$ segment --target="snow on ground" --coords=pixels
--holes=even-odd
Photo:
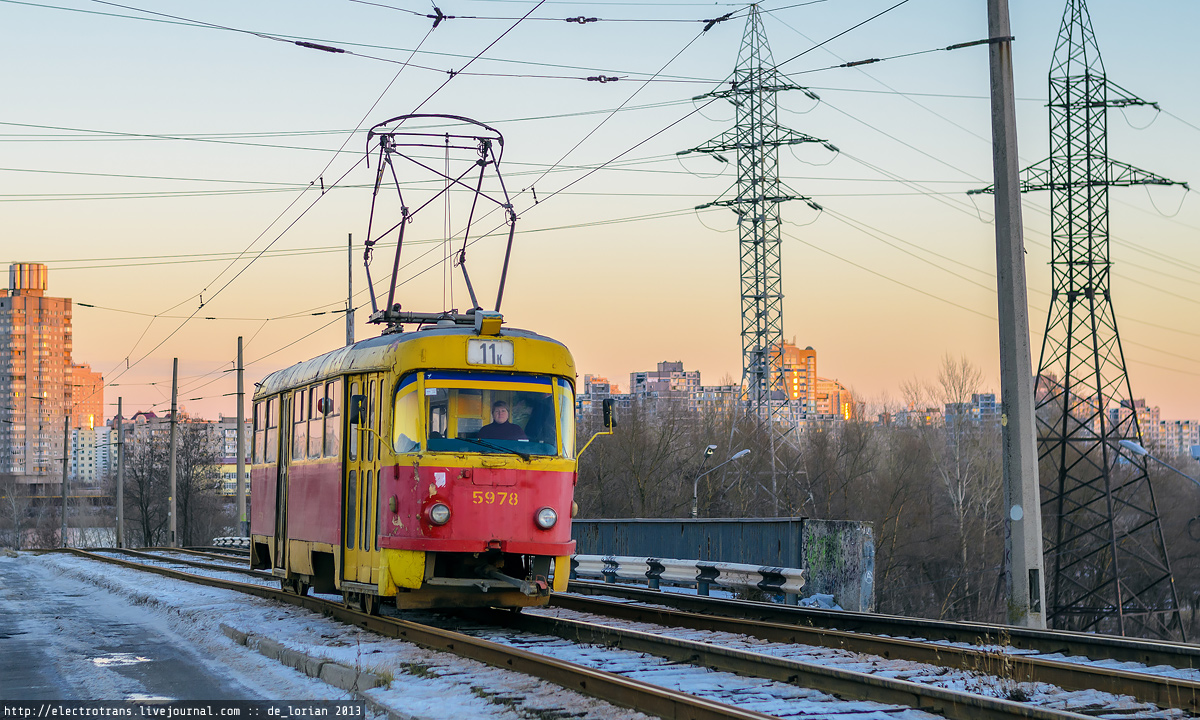
[[[622,620],[560,608],[537,608],[526,611],[535,614],[635,630],[740,650],[930,685],[950,690],[1004,699],[1014,699],[1023,696],[1033,705],[1057,709],[1102,707],[1120,711],[1141,710],[1151,706],[1127,696],[1119,696],[1093,690],[1069,691],[1044,683],[1017,682],[1000,676],[1002,662],[998,656],[992,667],[983,666],[979,673],[899,659],[889,659],[836,648],[776,643],[745,635],[671,627],[650,623]],[[1161,710],[1151,714],[1139,712],[1139,717],[1182,718],[1191,716],[1181,710]]]
[[[975,643],[945,640],[929,640],[917,634],[907,635],[890,635],[880,633],[878,637],[900,639],[963,648],[969,648],[989,653],[998,654],[1037,656],[1046,659],[1120,670],[1200,682],[1200,668],[1181,668],[1167,665],[1149,666],[1138,662],[1106,659],[1094,660],[1084,656],[1072,656],[1059,653],[1042,653],[1037,650],[1017,647],[1009,644],[1001,644]],[[671,607],[633,599],[613,596],[602,598],[606,601],[636,605],[665,610],[675,610]],[[696,595],[695,588],[677,587],[669,588],[663,584],[662,591]],[[733,593],[722,594],[714,590],[711,596],[737,599]],[[644,589],[644,585],[632,585]]]
[[[297,651],[375,673],[391,683],[363,693],[403,717],[513,720],[562,714],[589,720],[640,720],[646,716],[541,682],[537,679],[368,633],[293,606],[62,554],[31,555],[23,552],[17,559],[1,558],[0,562],[18,563],[30,572],[51,573],[72,581],[86,582],[111,592],[132,616],[152,615],[164,630],[191,641],[213,668],[233,674],[242,683],[265,700],[347,700],[347,694],[233,642],[219,628],[221,622],[241,631],[269,638]],[[97,699],[125,700],[123,689],[97,686]],[[72,666],[70,682],[75,685],[86,668]]]

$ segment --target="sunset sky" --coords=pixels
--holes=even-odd
[[[508,323],[561,339],[575,354],[579,373],[601,374],[627,388],[629,372],[680,359],[710,384],[741,377],[737,236],[733,213],[724,209],[693,210],[730,189],[736,169],[701,155],[677,156],[730,128],[731,106],[694,100],[730,76],[745,26],[745,5],[729,3],[598,3],[438,0],[445,19],[432,31],[432,5],[411,0],[55,2],[0,1],[0,153],[0,262],[47,262],[51,294],[95,307],[75,307],[74,357],[106,375],[108,414],[123,395],[127,411],[169,408],[171,360],[180,357],[181,404],[204,417],[234,413],[232,369],[238,335],[246,337],[247,386],[274,370],[342,345],[346,294],[347,234],[353,233],[358,339],[369,337],[362,256],[374,169],[363,162],[366,127],[411,112],[463,115],[495,126],[507,139],[502,170],[520,219],[503,309]],[[796,91],[779,94],[781,124],[832,143],[781,150],[781,175],[795,192],[814,198],[823,213],[795,201],[784,206],[784,336],[817,349],[819,375],[837,379],[871,404],[898,403],[904,380],[933,379],[943,354],[965,355],[982,368],[988,389],[999,391],[992,197],[964,194],[992,183],[987,48],[938,49],[987,37],[985,0],[785,0],[760,6],[776,63],[820,100]],[[1110,194],[1114,300],[1134,395],[1161,407],[1163,419],[1200,418],[1200,201],[1180,187],[1114,188]],[[1200,2],[1091,0],[1089,7],[1110,80],[1161,107],[1109,112],[1109,156],[1167,177],[1200,185],[1200,102],[1192,33],[1200,24]],[[1048,156],[1047,76],[1062,12],[1061,2],[1011,0],[1022,166]],[[459,192],[420,215],[408,229],[398,300],[409,310],[468,307],[460,274],[445,285],[444,227],[460,239],[467,197]],[[1049,195],[1024,197],[1033,364],[1037,366],[1049,300]],[[470,247],[471,276],[491,307],[503,247],[500,234]],[[391,250],[381,249],[371,269],[377,281],[391,270]],[[428,191],[430,176],[413,165],[411,198]],[[833,65],[919,53],[853,69]],[[295,45],[297,40],[350,50],[335,54]],[[703,20],[735,13],[703,33]]]

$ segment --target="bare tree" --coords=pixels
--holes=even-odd
[[[30,515],[31,506],[30,487],[17,482],[14,477],[0,484],[0,546],[6,546],[18,550],[22,549],[24,537],[32,526]]]
[[[958,572],[945,592],[938,615],[978,616],[986,602],[981,590],[992,559],[988,551],[1001,542],[999,518],[994,510],[1000,503],[1002,493],[999,431],[971,413],[974,398],[982,389],[982,372],[964,356],[956,359],[948,354],[943,357],[936,383],[924,386],[914,382],[906,384],[903,389],[910,406],[923,407],[935,403],[945,409],[941,427],[921,426],[919,431],[929,450],[933,469],[943,488],[953,523],[957,548]],[[932,574],[945,577],[945,573],[933,569]]]
[[[165,538],[168,524],[167,512],[168,476],[168,439],[165,434],[148,432],[144,436],[126,444],[124,497],[129,541],[134,545],[154,546],[162,544]]]
[[[686,409],[673,402],[652,399],[634,404],[628,411],[623,413],[613,436],[599,439],[581,458],[580,477],[577,494],[582,499],[581,506],[588,515],[612,517],[672,517],[683,506],[684,470],[688,453],[689,418]],[[581,436],[585,442],[599,423],[581,423]],[[690,503],[690,483],[686,483],[688,499]]]
[[[217,439],[210,424],[197,422],[183,422],[178,425],[177,474],[177,506],[179,514],[179,536],[182,545],[206,544],[212,539],[212,530],[227,523],[217,517],[221,511],[221,503],[218,496],[221,481],[219,471],[221,455]]]

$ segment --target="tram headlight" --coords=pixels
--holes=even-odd
[[[548,530],[556,524],[558,518],[557,513],[553,508],[547,507],[543,507],[535,514],[535,522],[540,528]]]
[[[450,509],[445,503],[436,503],[428,509],[428,518],[431,523],[438,526],[446,524],[450,518]]]

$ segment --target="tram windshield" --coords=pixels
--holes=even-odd
[[[417,452],[422,444],[429,452],[459,452],[574,457],[574,392],[567,380],[544,375],[466,371],[427,371],[404,376],[396,390],[393,432],[395,452]]]

